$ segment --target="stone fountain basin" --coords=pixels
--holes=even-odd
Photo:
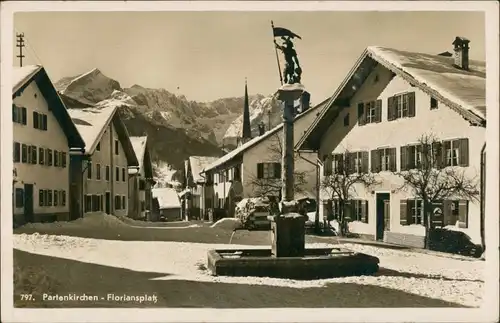
[[[339,248],[316,248],[312,249],[305,249],[305,255],[302,257],[273,257],[270,249],[230,249],[208,250],[208,268],[215,276],[244,276],[265,277],[284,278],[302,280],[308,280],[352,276],[368,275],[376,273],[378,270],[379,259],[376,257]]]

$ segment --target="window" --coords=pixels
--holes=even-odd
[[[56,190],[53,191],[54,202],[54,206],[58,206],[59,192]]]
[[[366,223],[368,223],[368,201],[364,200],[352,200],[350,201],[353,212],[353,215],[352,220],[356,221],[360,221]]]
[[[15,207],[18,208],[23,208],[24,206],[24,190],[20,188],[16,188],[15,191]]]
[[[26,144],[22,144],[21,149],[22,155],[21,159],[22,163],[27,163],[28,159],[28,149]]]
[[[260,179],[277,179],[281,178],[281,164],[279,163],[258,163],[257,166],[257,178]]]
[[[93,162],[89,161],[87,163],[87,179],[92,179],[92,163]]]
[[[66,152],[61,152],[61,165],[64,169],[67,165],[67,156]]]
[[[92,212],[96,212],[101,211],[101,195],[91,195],[91,208]]]
[[[468,139],[457,139],[453,140],[443,141],[444,153],[445,162],[445,166],[460,166],[467,167],[469,164]]]
[[[47,115],[34,111],[33,112],[33,127],[36,129],[43,130],[47,130]]]
[[[344,118],[343,121],[344,126],[347,126],[345,127],[349,126],[349,113],[347,113]]]
[[[466,200],[445,200],[443,204],[444,206],[443,215],[444,213],[444,225],[450,225],[454,226],[458,223],[459,226],[463,228],[468,228],[468,206],[469,202]]]
[[[99,151],[100,151],[101,145],[100,147],[100,142],[99,142],[96,147],[96,150]]]
[[[430,156],[431,152],[425,152],[422,145],[410,145],[401,147],[400,153],[401,153],[401,171],[419,168],[422,166],[424,156],[427,160]]]
[[[59,166],[59,152],[56,150],[54,150],[54,166],[57,167]]]
[[[40,165],[44,165],[45,161],[45,149],[41,147],[38,148],[39,156],[39,160],[38,160]]]
[[[20,143],[16,142],[14,142],[13,145],[13,162],[20,162],[21,160],[21,147]]]
[[[85,199],[84,210],[85,213],[91,212],[92,208],[92,196],[90,195],[85,195]]]
[[[61,203],[62,206],[65,206],[66,204],[66,192],[64,190],[60,190],[62,191],[59,191],[60,195]]]
[[[411,220],[409,224],[424,224],[423,219],[424,219],[423,212],[423,201],[419,199],[412,199],[407,201],[410,214],[410,220]]]
[[[430,100],[430,109],[437,109],[438,107],[438,102],[435,98],[431,97]]]
[[[119,141],[117,140],[115,140],[114,145],[115,155],[119,155]]]
[[[39,206],[44,206],[44,190],[40,189],[39,190]]]
[[[145,180],[143,179],[139,179],[139,190],[145,190]]]
[[[31,164],[35,164],[36,166],[37,162],[37,151],[38,151],[36,146],[33,145],[30,147],[31,151],[30,156],[31,160]]]
[[[381,122],[381,111],[382,100],[377,100],[375,101],[371,101],[363,103],[358,103],[358,124],[361,126],[370,123],[376,123]]]
[[[410,117],[415,117],[415,92],[411,92],[407,93],[403,93],[388,98],[388,121],[397,120],[395,119]]]
[[[52,150],[50,149],[46,149],[47,157],[47,164],[48,166],[52,166],[52,157],[53,159]]]
[[[96,164],[96,179],[99,180],[101,179],[101,166],[100,164]]]
[[[24,125],[27,125],[27,109],[24,107],[19,107],[14,104],[12,105],[13,117],[13,122]]]
[[[115,167],[115,180],[118,181],[119,181],[120,177],[120,169],[117,165],[117,167]]]
[[[105,173],[105,177],[106,181],[109,181],[110,179],[110,166],[106,166]]]
[[[122,181],[124,182],[126,181],[125,177],[126,179],[126,175],[125,168],[122,168]]]
[[[396,171],[396,148],[379,148],[371,151],[371,171],[375,173],[382,171]]]
[[[354,153],[349,153],[347,157],[346,155],[347,160],[347,164],[349,165],[349,174],[356,173],[368,172],[368,152],[352,152]]]
[[[53,194],[52,190],[47,190],[48,192],[48,197],[47,202],[48,200],[48,206],[52,206],[52,202]]]
[[[121,197],[119,195],[115,195],[115,208],[116,210],[120,210],[121,208]]]

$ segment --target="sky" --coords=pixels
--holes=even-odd
[[[463,36],[470,39],[470,59],[485,60],[485,36],[484,13],[480,12],[331,12],[312,12],[42,12],[16,13],[14,17],[14,32],[24,32],[27,47],[23,64],[43,64],[53,82],[67,76],[76,76],[95,68],[100,69],[105,75],[118,81],[123,88],[136,84],[151,88],[162,88],[195,101],[209,101],[221,98],[243,96],[245,78],[247,78],[249,94],[273,94],[280,85],[278,69],[270,22],[274,21],[275,26],[288,28],[302,37],[295,45],[303,72],[302,83],[311,94],[311,103],[318,103],[331,96],[367,46],[374,45],[433,54],[452,50],[455,36]],[[20,62],[15,57],[13,65],[18,66]]]

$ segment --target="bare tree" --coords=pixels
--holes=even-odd
[[[250,184],[253,186],[255,194],[259,196],[280,196],[282,188],[281,173],[281,165],[283,149],[283,145],[279,135],[277,134],[272,137],[272,143],[268,149],[268,158],[269,162],[267,164],[273,168],[273,172],[271,176],[259,176],[259,169],[256,175],[252,175],[250,178]],[[305,193],[304,185],[307,184],[307,171],[300,171],[294,170],[294,193]],[[294,160],[299,160],[299,156],[296,152]]]
[[[347,232],[347,224],[346,215],[350,214],[350,200],[357,195],[356,186],[360,185],[368,189],[380,183],[374,174],[369,172],[368,165],[368,152],[351,152],[346,149],[343,153],[335,154],[329,156],[325,158],[323,173],[323,178],[321,182],[321,188],[329,196],[330,200],[338,199],[338,217],[340,225],[340,230],[339,234],[344,237]]]
[[[426,230],[426,248],[429,248],[429,234],[432,222],[431,219],[433,204],[446,200],[455,199],[478,200],[479,192],[477,188],[477,181],[476,177],[470,179],[466,174],[466,168],[454,166],[464,166],[468,165],[468,143],[467,146],[466,153],[461,156],[451,146],[447,147],[432,134],[425,134],[420,137],[417,145],[402,147],[402,166],[401,171],[395,173],[405,181],[398,189],[400,191],[406,191],[410,190],[416,198],[422,200],[423,205],[424,223]]]

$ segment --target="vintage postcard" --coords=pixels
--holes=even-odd
[[[499,257],[498,177],[499,167],[498,3],[494,1],[453,2],[397,1],[308,2],[304,1],[177,1],[85,1],[65,2],[10,1],[1,3],[1,68],[2,322],[493,322],[498,321]]]

